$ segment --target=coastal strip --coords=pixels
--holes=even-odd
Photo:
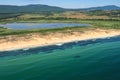
[[[108,37],[119,36],[120,34],[120,30],[114,30],[108,29],[110,30],[100,29],[96,29],[92,30],[87,30],[82,32],[80,31],[66,31],[65,33],[59,32],[53,32],[43,35],[45,34],[38,33],[34,33],[23,35],[12,35],[1,37],[0,38],[0,51],[6,51],[20,49],[26,49],[30,48],[43,46],[52,45],[57,44],[55,45],[60,45],[64,43],[72,42],[76,41],[87,40],[91,39],[104,38]]]

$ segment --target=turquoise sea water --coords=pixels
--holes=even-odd
[[[20,50],[5,52],[0,52],[0,80],[120,80],[120,37],[115,37],[113,38],[101,39],[75,42],[64,44],[60,46],[55,45],[43,47],[40,47],[27,50]]]

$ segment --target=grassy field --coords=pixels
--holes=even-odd
[[[0,28],[0,36],[14,35],[22,35],[30,33],[40,33],[46,35],[44,34],[48,34],[52,32],[54,33],[55,32],[64,32],[68,31],[66,32],[71,31],[77,31],[77,30],[81,31],[89,28],[85,27],[87,28],[79,27],[65,27],[63,28],[59,28],[45,29],[37,29],[23,30],[16,30],[8,29]]]
[[[79,20],[83,19],[81,20],[92,19],[101,19],[110,20],[108,19],[116,20],[120,20],[120,10],[110,11],[104,11],[97,10],[93,11],[72,11],[56,12],[47,12],[31,13],[4,13],[6,14],[0,13],[0,20],[4,20],[6,21],[17,20],[15,21],[20,20],[71,20],[76,19],[74,20]]]

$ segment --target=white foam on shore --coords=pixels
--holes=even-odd
[[[24,50],[25,51],[30,49],[28,48],[26,48],[22,50]]]
[[[65,43],[59,43],[57,44],[54,45],[61,46]]]

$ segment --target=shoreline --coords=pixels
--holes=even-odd
[[[63,42],[51,44],[38,46],[29,47],[19,48],[12,49],[4,50],[0,50],[0,52],[12,51],[21,50],[28,50],[33,48],[44,47],[55,45],[57,46],[61,46],[66,43],[70,43],[74,42],[85,41],[94,40],[101,39],[105,39],[115,37],[120,36],[120,35],[115,35],[117,36],[104,37],[98,38],[94,38],[83,40],[77,40],[68,42],[64,42],[63,44]]]
[[[4,39],[0,39],[0,52],[5,51],[10,51],[23,49],[27,50],[25,49],[34,48],[48,46],[52,45],[56,45],[60,46],[61,44],[73,42],[87,40],[94,39],[105,38],[109,37],[120,36],[120,30],[106,30],[100,29],[97,29],[93,30],[87,30],[82,33],[78,31],[74,31],[70,33],[62,33],[58,32],[54,33],[51,33],[47,35],[37,34],[39,33],[34,34],[30,34],[22,36],[8,36]]]

